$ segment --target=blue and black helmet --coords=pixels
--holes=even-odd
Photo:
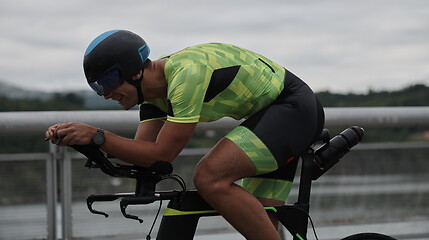
[[[130,81],[132,77],[139,73],[142,69],[144,63],[148,58],[150,50],[145,41],[139,35],[127,30],[112,30],[101,34],[90,43],[84,54],[83,66],[86,79],[89,84],[95,83],[101,75],[114,71],[118,73],[122,81]]]

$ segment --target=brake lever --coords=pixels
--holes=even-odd
[[[87,206],[90,212],[94,214],[102,215],[106,218],[110,217],[109,216],[109,214],[107,214],[107,213],[96,210],[95,211],[92,207],[93,202],[88,202],[87,200]]]
[[[122,199],[120,202],[120,208],[122,213],[125,218],[136,220],[140,222],[141,223],[143,223],[143,219],[141,219],[137,216],[129,214],[126,211],[126,209],[129,204],[130,203],[126,200],[128,199]]]
[[[93,194],[91,195],[87,198],[87,206],[89,210],[91,213],[105,216],[107,218],[109,215],[107,213],[93,209],[92,206],[94,202],[108,201],[112,201],[116,200],[120,198],[126,197],[133,196],[133,194],[123,193],[118,193],[120,194],[116,194],[96,195]]]
[[[95,196],[97,195],[90,195],[87,199],[87,206],[90,212],[94,214],[102,215],[106,218],[110,217],[109,216],[107,213],[96,210],[92,208],[93,203],[96,201],[96,197]],[[115,200],[117,199],[114,199],[111,201]]]

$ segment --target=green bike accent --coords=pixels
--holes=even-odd
[[[217,211],[216,210],[212,210],[196,211],[182,211],[169,208],[167,208],[164,214],[164,216],[171,216],[188,215],[193,215],[204,214],[208,214],[217,213]]]
[[[191,215],[210,214],[214,214],[219,212],[215,210],[191,211],[182,211],[174,209],[168,208],[166,208],[164,215],[165,216],[174,216],[187,215]],[[275,212],[277,212],[277,209],[274,207],[264,207],[265,210],[269,210]]]
[[[297,237],[301,240],[304,240],[304,238],[302,238],[297,232],[296,237]]]
[[[274,207],[264,207],[265,210],[270,210],[274,212],[277,212],[277,209]]]

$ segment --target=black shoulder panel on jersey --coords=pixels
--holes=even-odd
[[[204,102],[208,102],[225,89],[226,89],[236,76],[240,68],[240,65],[236,65],[238,66],[233,66],[225,68],[218,69],[214,71],[211,77],[209,85],[205,95]]]
[[[174,113],[172,105],[170,100],[168,100],[168,113],[167,114],[172,117],[174,117]]]
[[[142,104],[140,107],[139,116],[140,114],[140,121],[142,121],[150,119],[166,117],[168,115],[160,109],[154,105],[150,104]]]

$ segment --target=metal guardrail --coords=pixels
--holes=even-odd
[[[46,129],[53,124],[61,122],[70,122],[77,121],[103,128],[116,132],[134,132],[139,121],[139,113],[135,110],[126,111],[118,110],[111,111],[75,111],[43,112],[0,112],[0,135],[34,135],[43,134]],[[326,122],[325,126],[328,128],[335,127],[347,127],[353,125],[359,125],[365,127],[386,127],[409,126],[429,126],[429,107],[358,107],[354,108],[325,108]],[[226,129],[234,127],[240,122],[230,118],[224,118],[211,123],[200,123],[198,129]]]
[[[0,135],[44,135],[44,131],[51,125],[60,122],[79,121],[116,132],[134,132],[138,124],[138,112],[134,110],[132,111],[74,111],[52,112],[0,112]],[[329,128],[334,127],[347,127],[353,125],[357,125],[365,127],[388,127],[411,126],[429,126],[429,107],[379,107],[375,108],[325,108],[326,120],[325,127]],[[56,205],[58,201],[57,191],[56,193],[58,175],[60,176],[61,194],[61,213],[62,239],[71,239],[71,155],[55,145],[50,145],[50,154],[39,153],[46,157],[47,184],[48,232],[48,239],[57,239],[57,220]],[[239,124],[240,121],[225,118],[216,122],[199,124],[197,131],[213,129],[229,129]],[[0,154],[0,161],[5,159],[14,160],[26,160],[27,154]],[[182,154],[195,154],[193,149],[185,149]],[[57,163],[61,173],[57,173]],[[427,147],[427,143],[423,146]]]

